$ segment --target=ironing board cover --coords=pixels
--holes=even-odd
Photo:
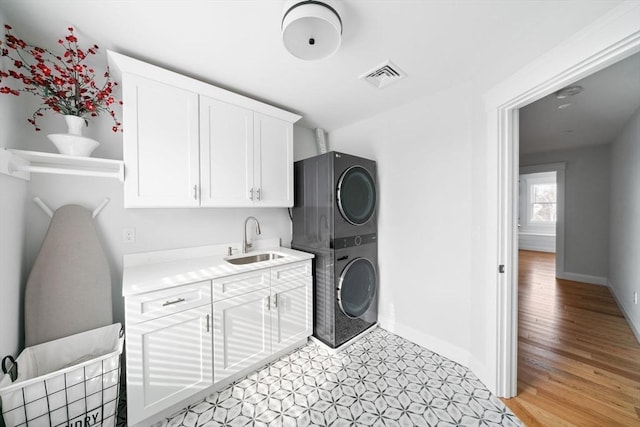
[[[51,220],[50,225],[27,281],[25,293],[25,346],[31,346],[108,325],[113,324],[112,307],[112,287],[109,263],[101,246],[90,211],[79,205],[65,205],[56,210]]]

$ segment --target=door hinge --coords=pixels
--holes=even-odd
[[[505,265],[499,265],[499,273],[504,273],[505,271]]]

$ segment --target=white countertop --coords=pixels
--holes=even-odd
[[[242,265],[234,265],[225,261],[227,247],[239,247],[237,243],[162,251],[132,254],[124,256],[123,282],[123,297],[169,288],[185,284],[241,273],[307,260],[313,258],[313,254],[278,246],[278,239],[256,241],[254,250],[248,251],[246,255],[268,252],[276,252],[284,257],[278,259]],[[233,257],[240,257],[244,255],[235,253]]]

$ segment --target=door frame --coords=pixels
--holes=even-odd
[[[497,231],[496,236],[498,269],[495,291],[496,309],[496,395],[508,398],[517,395],[517,374],[518,308],[517,304],[518,288],[517,213],[519,163],[518,110],[523,107],[570,84],[640,51],[640,3],[636,1],[625,1],[579,32],[484,95],[487,114],[488,149],[495,152],[497,187]]]

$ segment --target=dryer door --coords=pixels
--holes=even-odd
[[[357,318],[361,316],[369,309],[375,298],[377,283],[377,277],[375,269],[373,265],[368,259],[362,258],[356,258],[345,267],[340,276],[338,287],[338,303],[341,310],[345,315],[351,318]]]
[[[366,169],[360,166],[352,166],[343,173],[338,181],[337,196],[337,202],[341,215],[350,223],[354,225],[360,225],[364,224],[373,216],[376,206],[376,191],[375,182],[373,178]]]

